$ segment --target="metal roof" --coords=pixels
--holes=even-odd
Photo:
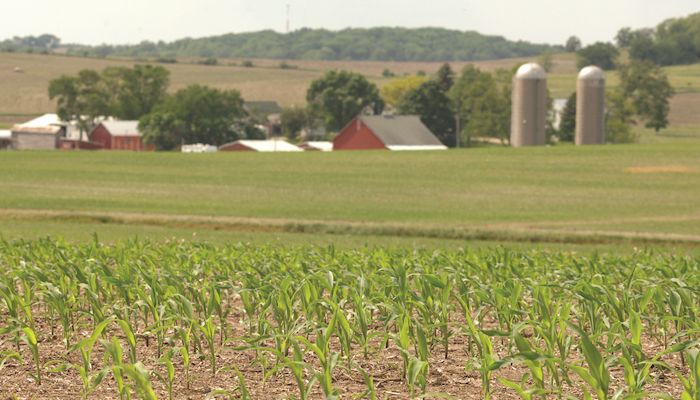
[[[27,122],[20,124],[14,125],[11,130],[13,132],[34,133],[53,134],[58,133],[61,129],[62,122],[57,114],[45,114]]]
[[[546,72],[541,66],[536,63],[528,63],[519,67],[515,76],[516,79],[546,79]]]
[[[605,80],[605,76],[603,70],[596,66],[587,66],[581,70],[578,76],[578,79],[583,80]]]
[[[12,135],[10,130],[0,130],[0,139],[10,139]]]
[[[418,116],[412,115],[404,115],[400,116],[388,115],[383,115],[379,116],[360,116],[359,119],[370,128],[383,144],[389,148],[393,146],[434,146],[437,148],[446,148],[422,122]]]
[[[305,146],[322,151],[332,151],[333,149],[333,142],[327,141],[308,141],[301,144],[299,145],[303,148]]]
[[[302,149],[294,145],[282,140],[240,140],[220,146],[221,147],[227,147],[236,144],[240,144],[251,149],[252,150],[260,152],[302,152]]]
[[[138,125],[139,121],[104,121],[100,123],[109,131],[112,136],[142,136],[138,130]]]

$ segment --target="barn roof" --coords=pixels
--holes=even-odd
[[[333,149],[333,142],[327,141],[308,141],[299,145],[299,147],[304,148],[310,148],[322,151],[332,151]]]
[[[389,115],[382,115],[380,116],[359,116],[360,120],[367,125],[380,141],[390,149],[395,150],[423,149],[428,150],[447,149],[428,128],[423,124],[418,116],[410,115],[399,116]]]
[[[12,132],[34,133],[57,134],[61,129],[62,122],[57,114],[46,114],[24,123],[15,125],[12,128]]]
[[[138,129],[138,125],[139,121],[104,121],[100,123],[109,131],[112,136],[141,136],[141,135]]]
[[[299,147],[282,140],[239,140],[234,142],[222,145],[220,148],[228,147],[237,144],[239,144],[258,152],[299,152],[304,150]]]
[[[5,139],[11,139],[11,131],[9,130],[0,130],[0,140]]]

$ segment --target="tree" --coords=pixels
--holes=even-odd
[[[630,128],[634,122],[633,118],[634,112],[634,107],[631,102],[619,88],[606,91],[606,118],[605,123],[606,137],[606,141],[610,143],[630,143],[636,141],[636,137]]]
[[[136,65],[132,68],[118,67],[111,67],[104,70],[102,74],[105,84],[113,95],[110,115],[121,119],[130,120],[138,119],[152,111],[154,107],[165,99],[169,82],[169,71],[162,66],[142,65]]]
[[[597,42],[593,44],[581,49],[577,53],[577,64],[579,69],[591,65],[595,65],[605,70],[610,70],[615,68],[616,60],[619,55],[618,49],[610,43]]]
[[[657,132],[669,125],[668,116],[670,108],[669,99],[673,96],[674,92],[664,71],[658,66],[648,61],[633,60],[627,65],[620,66],[619,71],[621,91],[625,98],[630,99],[634,107],[636,114],[646,121],[645,126],[653,129]]]
[[[440,86],[444,92],[448,92],[454,84],[454,79],[455,75],[449,63],[444,63],[438,70],[436,74],[436,79]]]
[[[582,45],[581,40],[576,36],[570,36],[567,40],[565,44],[565,50],[570,53],[576,52],[581,49]]]
[[[577,104],[577,95],[575,91],[568,97],[566,105],[563,110],[559,127],[559,140],[564,141],[573,142],[575,137]]]
[[[104,85],[100,75],[96,70],[81,70],[76,77],[65,75],[50,81],[48,90],[50,100],[57,99],[57,114],[63,120],[77,122],[81,132],[88,132],[94,128],[97,117],[110,114],[109,97],[109,92]]]
[[[633,37],[633,33],[632,29],[628,27],[624,27],[619,30],[615,37],[615,41],[618,48],[628,48],[630,45]]]
[[[406,94],[416,89],[421,85],[429,79],[429,78],[413,75],[403,77],[394,79],[382,86],[381,91],[381,95],[386,104],[396,107],[401,103]]]
[[[509,86],[501,79],[496,79],[506,73],[497,74],[495,79],[490,73],[482,71],[472,65],[468,65],[463,70],[450,91],[450,95],[456,107],[460,119],[463,123],[460,135],[466,138],[473,136],[482,136],[497,137],[505,140],[509,134],[510,126],[510,93]]]
[[[553,55],[549,52],[545,52],[538,57],[537,62],[546,72],[551,72],[551,71],[555,64],[553,60]]]
[[[155,144],[157,149],[166,150],[171,150],[184,143],[202,143],[220,145],[244,137],[246,132],[249,128],[244,120],[247,114],[243,107],[244,101],[237,90],[220,90],[198,85],[191,85],[168,97],[149,114],[140,119],[139,129],[143,132],[145,142]]]
[[[418,88],[406,93],[398,107],[399,113],[406,115],[418,115],[427,128],[445,145],[449,147],[455,147],[455,132],[454,128],[455,124],[451,101],[444,89],[444,85],[436,79],[422,83]]]
[[[368,109],[375,114],[380,114],[384,107],[384,102],[381,98],[377,87],[360,74],[346,71],[329,71],[322,77],[312,82],[307,92],[306,98],[312,111],[323,118],[327,129],[333,131],[338,131],[364,110]]]
[[[285,107],[282,112],[281,117],[281,123],[282,133],[290,139],[296,138],[299,132],[303,129],[312,125],[313,117],[306,108],[293,106],[295,107]]]
[[[169,72],[163,66],[137,65],[132,68],[118,67],[107,68],[100,73],[94,70],[81,70],[77,76],[65,76],[52,80],[49,84],[49,98],[57,100],[57,113],[61,119],[77,121],[82,131],[89,131],[94,127],[96,118],[102,116],[112,116],[120,119],[135,120],[147,114],[158,104],[164,100],[169,82]]]

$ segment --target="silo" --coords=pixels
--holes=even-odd
[[[545,134],[545,129],[547,113],[547,95],[546,74],[543,68],[535,63],[529,63],[521,66],[514,77],[513,82],[512,107],[511,134],[510,144],[514,147],[544,145],[546,141]]]
[[[605,140],[604,106],[605,102],[605,78],[603,70],[595,66],[589,66],[582,69],[578,77],[577,86],[576,131],[575,145],[603,144]]]

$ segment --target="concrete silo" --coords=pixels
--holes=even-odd
[[[605,117],[604,113],[605,99],[605,78],[603,70],[595,66],[589,66],[582,69],[578,77],[577,84],[576,130],[575,141],[576,145],[602,144],[605,143]]]
[[[545,132],[547,113],[547,95],[546,74],[543,68],[535,63],[529,63],[521,66],[514,77],[513,82],[511,134],[510,144],[514,147],[544,145],[546,141]]]

